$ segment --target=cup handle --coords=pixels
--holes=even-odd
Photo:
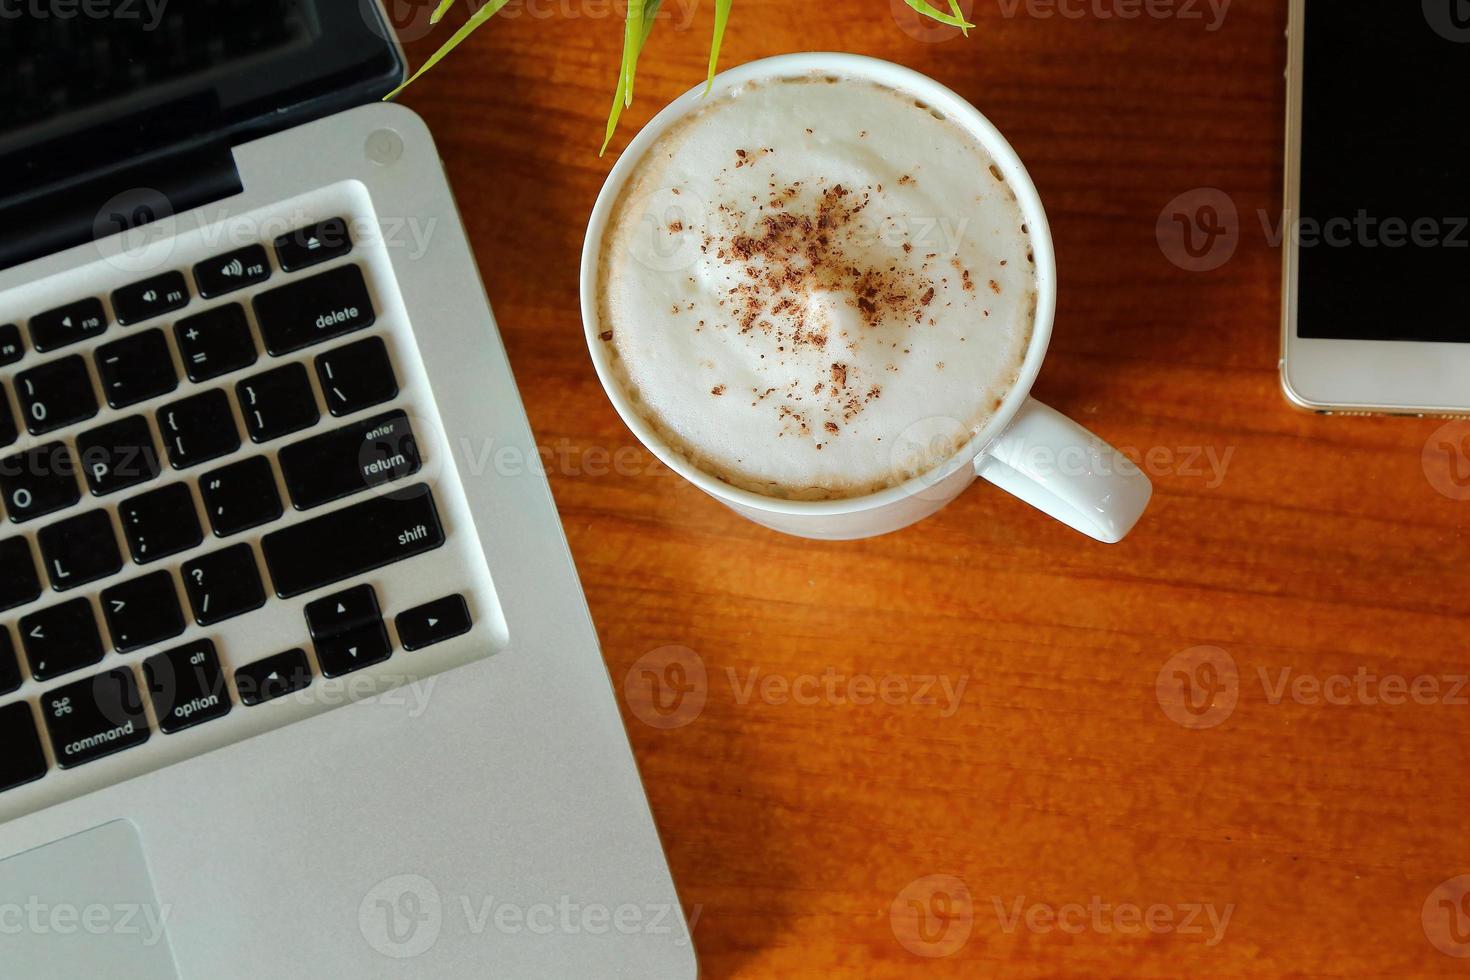
[[[1007,430],[974,462],[978,475],[1060,521],[1100,541],[1111,544],[1121,541],[1139,520],[1152,495],[1152,483],[1133,462],[1079,424],[1033,398],[1028,398]]]

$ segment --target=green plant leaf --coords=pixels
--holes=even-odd
[[[628,4],[625,27],[625,38],[622,73],[625,79],[624,96],[624,107],[631,106],[633,98],[637,64],[644,41],[648,35],[645,29],[645,0],[628,0]]]
[[[441,0],[437,7],[430,17],[430,25],[438,24],[453,5],[456,0]]]
[[[628,72],[629,58],[629,45],[633,38],[633,34],[625,29],[625,45],[612,106],[607,123],[604,142],[598,156],[604,155],[616,130],[623,109],[632,102],[628,94],[631,86]],[[642,12],[643,21],[641,31],[637,36],[637,44],[631,59],[636,65],[636,60],[651,33],[662,0],[648,0]],[[633,10],[630,3],[630,15]]]
[[[963,20],[964,15],[958,0],[950,0],[950,5],[954,16],[958,19]],[[968,37],[968,27],[961,27],[963,36]],[[454,0],[445,0],[446,5]]]
[[[905,0],[906,4],[921,14],[929,17],[939,22],[960,28],[965,31],[975,26],[975,25],[966,21],[963,17],[945,13],[935,8],[926,0]]]
[[[708,70],[706,94],[711,90],[717,68],[719,55],[730,14],[733,0],[716,0],[716,17]]]
[[[509,2],[509,0],[490,0],[481,9],[475,12],[467,22],[406,81],[384,97],[384,101],[392,99],[438,63]]]

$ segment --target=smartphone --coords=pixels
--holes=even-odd
[[[1470,71],[1470,0],[1292,0],[1290,7],[1285,212],[1281,227],[1284,258],[1282,384],[1288,399],[1302,408],[1326,413],[1470,415],[1470,122],[1465,101]]]

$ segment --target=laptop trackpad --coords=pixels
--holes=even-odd
[[[179,980],[165,930],[168,909],[158,902],[137,831],[129,821],[119,820],[0,861],[0,959],[7,977],[107,977],[111,980]]]

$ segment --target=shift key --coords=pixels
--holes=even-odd
[[[446,539],[429,486],[417,483],[266,535],[262,541],[262,550],[277,596],[286,599],[352,578],[367,572],[441,547]]]
[[[361,269],[356,265],[346,265],[261,293],[254,298],[254,307],[266,348],[272,356],[280,356],[372,325],[375,321],[375,313]]]

